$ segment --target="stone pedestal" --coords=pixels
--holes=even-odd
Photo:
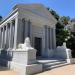
[[[71,63],[71,60],[70,59],[72,58],[71,54],[71,50],[66,47],[66,43],[63,43],[63,46],[58,46],[56,52],[57,50],[56,54],[57,56],[63,59],[66,59],[67,63]]]
[[[70,49],[66,49],[67,61],[67,63],[71,63],[71,58],[72,58],[71,54],[71,50]]]
[[[18,72],[22,75],[33,75],[34,74],[42,71],[42,64],[37,64],[36,59],[36,50],[29,45],[25,43],[26,44],[20,44],[18,49],[14,50],[14,49],[10,51],[12,54],[12,61],[8,63],[10,64],[7,66],[11,67],[9,68],[12,69]]]

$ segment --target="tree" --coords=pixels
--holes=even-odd
[[[72,31],[70,34],[70,39],[67,39],[69,40],[65,43],[67,43],[67,47],[71,49],[75,49],[75,31]]]
[[[52,15],[57,19],[55,20],[59,20],[59,15],[56,13],[57,12],[51,9],[50,11]]]
[[[64,41],[65,43],[65,39],[69,36],[69,34],[67,30],[64,30],[64,25],[59,22],[57,22],[56,27],[56,44],[57,46],[61,46],[63,43]]]
[[[55,12],[57,11],[52,10],[54,9],[47,8],[48,11],[53,15],[56,20],[59,20],[59,15]]]
[[[69,20],[70,20],[70,17],[68,16],[62,16],[59,20],[63,25],[67,25]]]
[[[61,46],[63,43],[64,42],[65,42],[69,35],[69,31],[64,29],[65,25],[67,25],[69,20],[71,19],[69,18],[71,17],[67,16],[68,17],[64,16],[60,18],[60,16],[56,13],[57,12],[49,8],[47,8],[49,12],[53,15],[56,20],[58,21],[56,25],[56,44],[57,46]]]
[[[0,18],[0,23],[2,21],[3,17],[1,15]]]
[[[75,31],[71,31],[70,36],[70,38],[66,41],[67,47],[67,48],[71,49],[72,53],[72,57],[74,57],[75,59]]]

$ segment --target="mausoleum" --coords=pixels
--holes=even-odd
[[[36,49],[37,49],[37,56],[52,56],[53,53],[50,53],[55,50],[56,46],[56,40],[55,29],[55,25],[57,21],[56,20],[44,6],[40,4],[26,4],[28,5],[23,4],[19,4],[17,5],[13,8],[13,10],[5,20],[2,20],[4,21],[0,23],[0,48],[3,49],[7,49],[11,50],[13,47],[15,50],[18,46],[18,44],[23,43],[24,43],[26,37],[29,37],[31,41],[31,45]]]
[[[19,4],[15,6],[12,11],[7,18],[4,19],[0,24],[0,59],[4,64],[2,62],[3,66],[6,63],[9,68],[12,69],[17,70],[15,71],[21,72],[22,75],[28,75],[33,74],[39,72],[41,72],[43,69],[43,65],[41,63],[37,63],[37,60],[40,58],[51,58],[60,57],[60,56],[65,58],[66,59],[67,59],[64,53],[64,56],[62,50],[59,49],[61,48],[56,49],[56,34],[55,30],[56,30],[55,24],[57,23],[56,19],[54,18],[44,5],[40,4]],[[60,51],[60,55],[59,53]],[[10,61],[9,59],[10,57]],[[65,51],[64,52],[65,54]]]

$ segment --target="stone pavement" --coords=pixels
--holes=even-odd
[[[42,73],[36,74],[37,75],[75,75],[75,64],[71,64],[73,65],[68,65],[61,67],[50,70],[46,71]]]
[[[5,68],[0,67],[0,75],[20,75],[20,74],[12,70],[8,70],[8,69],[4,67]]]
[[[50,70],[37,74],[35,75],[75,75],[75,64],[71,64],[73,65],[68,65],[61,67]],[[11,70],[6,69],[4,68],[0,68],[0,75],[20,75],[18,73]]]

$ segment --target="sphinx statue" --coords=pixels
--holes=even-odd
[[[32,48],[31,46],[29,37],[26,37],[25,40],[24,44],[19,44],[18,47],[19,48],[21,49]]]

